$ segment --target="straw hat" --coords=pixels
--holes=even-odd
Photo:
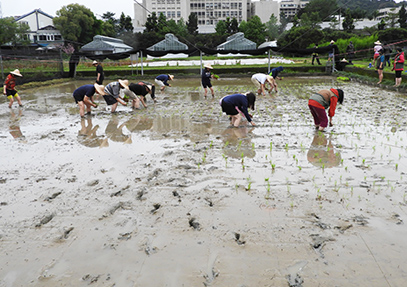
[[[174,75],[169,74],[168,77],[169,75],[170,80],[173,80],[174,79]]]
[[[15,70],[10,72],[10,74],[12,74],[16,76],[22,77],[21,73],[20,73],[19,69],[15,69]]]
[[[333,40],[331,40],[330,44],[334,44],[336,42]]]
[[[381,45],[381,42],[379,41],[374,42],[375,45]]]
[[[268,75],[266,77],[267,81],[271,84],[273,82],[274,78],[272,76]]]
[[[210,64],[206,64],[205,63],[204,68],[213,69],[213,68]]]
[[[98,61],[94,60],[92,63],[92,65],[98,64]]]
[[[343,62],[348,63],[348,61],[344,58],[340,61]]]
[[[146,85],[149,90],[150,94],[152,90],[152,85]]]
[[[129,89],[129,81],[127,80],[121,80],[119,79],[118,81],[120,85],[126,89]]]
[[[104,88],[104,86],[102,85],[100,85],[96,83],[94,85],[96,92],[97,93],[100,95],[105,95]]]

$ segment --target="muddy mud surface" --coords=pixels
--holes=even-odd
[[[249,78],[223,78],[213,81],[216,97],[205,99],[198,79],[177,79],[159,96],[157,105],[149,99],[147,109],[133,110],[119,105],[118,113],[111,115],[102,100],[91,116],[81,119],[72,96],[73,89],[89,82],[77,82],[21,92],[24,108],[8,109],[4,98],[0,105],[0,143],[2,152],[0,170],[0,286],[240,286],[405,286],[407,277],[407,243],[406,212],[407,196],[406,96],[398,93],[352,82],[337,83],[335,78],[287,78],[278,82],[280,93],[258,98],[254,114],[255,128],[244,122],[240,128],[230,128],[227,116],[223,114],[217,101],[226,94],[254,90]],[[345,92],[345,100],[333,119],[334,126],[323,133],[315,132],[306,101],[313,91],[340,86]]]

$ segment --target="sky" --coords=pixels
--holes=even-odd
[[[2,13],[3,17],[14,16],[21,16],[31,12],[36,9],[40,9],[44,12],[52,16],[56,16],[56,11],[60,10],[64,6],[75,3],[82,5],[90,9],[99,20],[100,16],[107,12],[115,13],[115,18],[119,18],[122,12],[127,16],[134,18],[134,6],[135,0],[115,0],[111,1],[107,0],[80,0],[76,1],[74,0],[70,1],[62,0],[13,0],[15,1],[7,0],[0,0]]]

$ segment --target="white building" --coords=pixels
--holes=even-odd
[[[217,23],[222,20],[236,18],[239,24],[242,20],[247,21],[251,14],[251,0],[176,0],[143,0],[142,3],[134,3],[134,15],[135,15],[133,24],[135,32],[143,30],[148,16],[155,12],[158,17],[162,12],[168,20],[174,19],[177,23],[182,17],[186,23],[191,13],[196,13],[198,20],[198,28],[200,32],[214,32]]]
[[[55,44],[63,43],[63,40],[61,34],[53,25],[53,17],[45,13],[40,9],[36,9],[29,13],[22,16],[16,18],[15,21],[19,23],[23,23],[28,25],[30,30],[27,36],[31,43],[39,44],[41,46],[52,46]]]

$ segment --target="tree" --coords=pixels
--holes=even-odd
[[[344,19],[342,25],[344,30],[349,33],[353,33],[352,32],[355,28],[354,21],[351,15],[350,9],[348,8],[345,12]]]
[[[193,35],[197,35],[198,33],[198,18],[196,13],[191,13],[188,18],[188,20],[186,24],[188,32],[189,33]]]
[[[125,15],[122,11],[122,13],[119,20],[119,31],[120,33],[125,32],[129,32],[133,31],[134,28],[133,27],[132,20],[130,16],[125,16]]]
[[[269,40],[273,40],[277,38],[279,35],[279,28],[278,21],[277,17],[274,16],[274,14],[272,14],[269,19],[269,21],[265,23],[266,31],[267,36]]]
[[[146,30],[146,32],[158,32],[158,20],[157,16],[155,12],[152,13],[152,14],[148,16],[145,24]]]
[[[55,28],[59,30],[64,39],[69,41],[76,42],[82,45],[92,41],[94,35],[100,34],[104,34],[102,28],[103,23],[95,17],[91,10],[82,5],[76,4],[70,4],[63,7],[55,13],[58,15],[53,20]]]
[[[256,16],[251,17],[248,21],[244,31],[239,25],[239,30],[243,32],[246,38],[258,44],[258,45],[264,42],[265,41],[266,29],[265,25],[262,23],[260,18],[256,15]]]
[[[301,18],[303,13],[304,14],[308,14],[309,17],[313,12],[317,14],[315,14],[315,19],[313,16],[312,20],[317,22],[328,21],[332,19],[332,16],[337,9],[338,8],[337,1],[335,0],[310,0],[310,2],[302,9],[300,11],[299,17]]]
[[[300,27],[293,27],[278,40],[278,46],[290,48],[295,48],[302,49],[306,48],[315,43],[320,43],[324,37],[324,33],[319,29],[302,26]]]
[[[386,25],[385,21],[383,20],[385,19],[381,19],[381,21],[377,24],[378,28],[378,30],[384,30]]]
[[[15,20],[11,17],[7,17],[9,18],[0,18],[0,45],[6,44],[9,43],[14,45],[19,44],[26,45],[30,42],[26,36],[29,31],[30,30],[28,25],[26,24],[22,24],[15,22]]]
[[[217,35],[223,35],[227,34],[227,26],[225,21],[222,20],[220,21],[216,24],[215,30]]]
[[[167,19],[164,13],[160,13],[159,17],[158,18],[157,23],[158,33],[162,35],[163,37],[165,34],[165,32],[163,32],[165,28],[167,25]]]
[[[398,16],[399,17],[398,22],[400,26],[400,28],[407,28],[407,13],[405,8],[404,1],[399,11]]]
[[[285,13],[281,11],[280,14],[280,20],[281,26],[280,24],[279,32],[280,34],[284,32],[286,28],[288,23],[289,23],[289,21],[288,17],[286,17]]]
[[[232,18],[231,22],[230,23],[230,32],[233,34],[237,33],[238,31],[239,33],[239,24],[236,18]]]

